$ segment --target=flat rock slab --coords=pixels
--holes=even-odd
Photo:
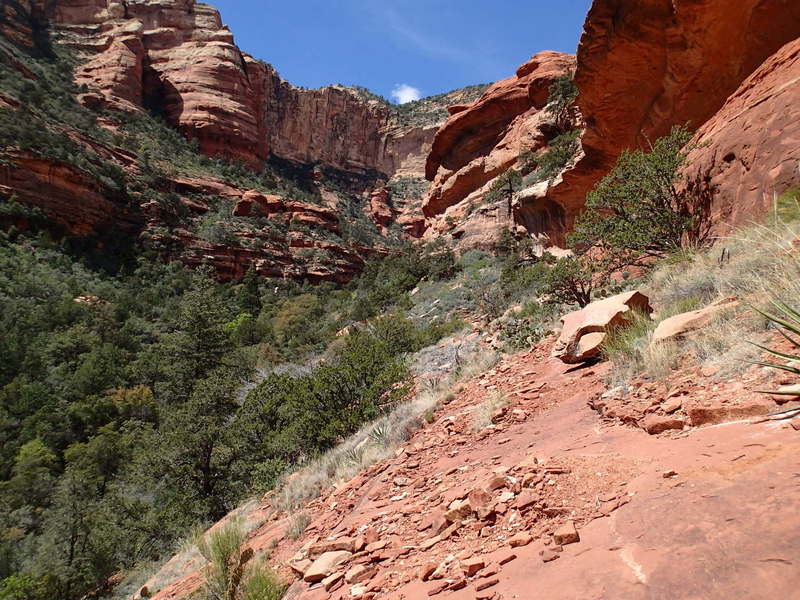
[[[315,560],[304,574],[304,581],[311,583],[322,581],[333,573],[339,565],[351,558],[352,553],[345,551],[334,551],[324,553]]]

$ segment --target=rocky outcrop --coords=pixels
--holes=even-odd
[[[202,153],[236,159],[256,167],[271,154],[300,163],[318,162],[337,169],[361,173],[376,172],[388,177],[396,173],[419,176],[439,122],[411,125],[401,123],[393,108],[383,100],[352,88],[330,86],[315,90],[297,88],[284,81],[271,66],[240,51],[215,8],[189,0],[165,0],[157,2],[102,0],[66,0],[57,4],[34,0],[33,12],[55,26],[56,38],[76,48],[86,59],[76,72],[77,81],[101,92],[106,103],[113,108],[135,111],[147,108],[160,113],[186,136],[197,141]]]
[[[797,146],[785,143],[793,137],[792,121],[797,121],[793,107],[784,108],[793,92],[779,90],[783,84],[795,89],[790,46],[784,49],[782,56],[766,60],[788,42],[800,37],[800,4],[781,0],[744,0],[734,3],[723,0],[646,0],[634,3],[623,0],[595,0],[587,18],[577,54],[576,84],[580,90],[578,104],[587,128],[582,140],[585,156],[563,175],[563,181],[549,190],[545,198],[563,209],[567,229],[583,207],[586,193],[612,166],[623,149],[641,146],[667,133],[673,125],[688,123],[691,128],[703,128],[703,139],[720,138],[720,145],[707,150],[698,170],[701,180],[714,184],[714,193],[727,196],[717,204],[717,216],[723,218],[732,205],[740,206],[742,215],[772,193],[772,183],[780,189],[789,178],[786,169]],[[724,161],[731,151],[722,149],[734,145],[734,135],[743,148],[739,148],[742,160]],[[750,159],[767,164],[751,173]],[[760,109],[743,111],[758,106],[763,99],[769,103]],[[764,63],[763,72],[748,79]],[[779,142],[765,140],[778,133]],[[768,176],[756,183],[762,173]]]
[[[520,152],[527,150],[535,151],[545,146],[553,131],[550,117],[542,113],[550,86],[556,78],[574,67],[574,56],[555,52],[541,52],[519,68],[515,76],[495,83],[472,105],[451,108],[452,115],[436,134],[426,165],[425,177],[433,183],[423,208],[426,217],[432,217],[459,203],[516,163]]]
[[[136,235],[145,222],[139,209],[127,203],[123,197],[115,196],[96,179],[84,171],[66,163],[39,157],[29,153],[16,153],[7,156],[11,159],[0,165],[0,197],[13,198],[38,208],[47,216],[56,232],[79,237],[100,237],[112,232]]]
[[[769,209],[776,197],[788,189],[800,186],[800,72],[800,38],[787,44],[762,64],[728,99],[724,106],[699,130],[695,140],[699,146],[689,154],[688,186],[710,207],[709,215],[719,233],[725,233],[733,227],[750,223]]]

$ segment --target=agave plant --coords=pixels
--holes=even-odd
[[[784,303],[773,299],[771,303],[777,311],[777,314],[763,310],[755,306],[751,307],[771,323],[775,325],[778,332],[796,348],[800,351],[800,342],[796,336],[800,336],[800,312]],[[751,344],[772,356],[789,361],[788,363],[783,363],[749,360],[750,363],[784,371],[800,376],[800,354],[795,354],[779,351],[751,341]],[[777,396],[800,397],[800,383],[784,386],[776,390],[758,390],[759,392]],[[800,407],[794,407],[772,414],[787,418],[797,416],[800,412]]]

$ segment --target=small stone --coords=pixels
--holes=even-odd
[[[485,560],[478,558],[474,558],[461,562],[461,568],[464,574],[468,577],[470,577],[474,575],[485,567]]]
[[[325,540],[312,545],[309,550],[309,556],[316,557],[329,552],[341,551],[354,552],[354,538],[344,537],[334,540]]]
[[[679,476],[677,475],[679,474],[675,471],[673,470],[663,471],[662,476],[664,478],[671,478]]]
[[[675,417],[653,414],[649,414],[642,423],[642,428],[648,433],[652,435],[658,434],[668,430],[681,430],[684,426],[684,420]]]
[[[296,572],[298,575],[303,576],[310,566],[311,566],[312,562],[309,558],[297,561],[290,561],[289,564],[292,570]]]
[[[446,582],[442,582],[437,584],[432,588],[428,590],[427,595],[432,596],[436,595],[444,591],[448,588],[449,584]]]
[[[331,591],[338,587],[341,583],[343,579],[343,575],[342,572],[336,572],[322,580],[322,585],[326,591]]]
[[[533,536],[524,532],[520,532],[512,537],[508,540],[509,546],[513,548],[525,546],[533,541]]]
[[[364,565],[356,565],[347,571],[345,575],[345,581],[348,583],[360,583],[372,578],[377,572],[377,567],[368,567]]]
[[[515,502],[513,506],[519,510],[523,510],[534,504],[538,501],[538,495],[527,491],[520,493]]]
[[[549,549],[546,549],[541,552],[541,558],[543,562],[547,563],[558,559],[560,555],[556,553]]]
[[[467,585],[467,581],[464,577],[460,577],[454,581],[449,585],[448,590],[459,590],[465,588]]]
[[[476,591],[481,591],[493,586],[500,582],[498,578],[492,578],[481,581],[477,582],[475,586]]]
[[[507,478],[504,476],[495,475],[486,482],[485,486],[485,490],[490,492],[507,486]]]
[[[500,494],[500,495],[498,499],[499,502],[508,504],[509,503],[514,499],[515,495],[512,491],[505,491]]]
[[[371,553],[376,552],[385,548],[391,543],[387,540],[382,541],[377,541],[366,545],[364,549],[366,552]]]
[[[497,561],[499,565],[504,565],[516,559],[517,558],[517,554],[510,551],[506,551],[500,555]]]
[[[311,583],[321,581],[331,575],[340,564],[347,561],[352,557],[352,553],[345,551],[334,551],[325,553],[315,560],[306,571],[303,577],[304,581]]]
[[[553,540],[556,545],[565,545],[579,542],[580,538],[573,522],[569,522],[556,530],[553,534]]]
[[[429,580],[437,568],[437,564],[432,562],[428,562],[423,565],[418,571],[419,577],[423,582]]]

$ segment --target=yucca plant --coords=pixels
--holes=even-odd
[[[752,305],[752,309],[767,319],[771,324],[775,325],[778,332],[796,348],[800,351],[800,341],[796,336],[800,336],[800,312],[779,300],[771,299],[771,303],[778,313],[768,312]],[[789,361],[788,363],[782,363],[752,360],[746,361],[752,364],[785,371],[800,376],[800,354],[785,353],[754,342],[749,343],[772,356]],[[776,390],[757,390],[761,393],[778,396],[800,397],[800,380],[797,384],[784,386]],[[790,418],[800,414],[800,407],[795,406],[791,408],[774,413],[770,416],[778,415],[782,418]]]

